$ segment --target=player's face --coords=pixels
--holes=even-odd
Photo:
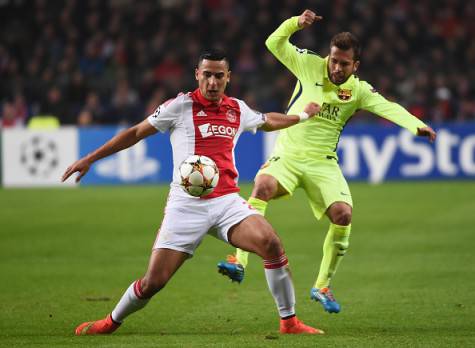
[[[226,60],[216,61],[204,59],[195,71],[195,76],[199,86],[202,95],[207,99],[211,101],[220,101],[223,95],[230,78],[230,72]]]
[[[345,82],[357,69],[359,65],[359,61],[354,61],[354,54],[353,49],[346,50],[342,50],[335,46],[332,46],[330,52],[328,63],[328,72],[330,79],[334,84],[339,85]]]

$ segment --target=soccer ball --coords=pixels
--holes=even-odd
[[[219,179],[219,174],[218,169],[214,161],[208,157],[200,155],[191,155],[180,165],[179,170],[181,178],[181,185],[186,192],[192,196],[197,197],[202,197],[208,195],[213,192],[214,188],[217,186]]]

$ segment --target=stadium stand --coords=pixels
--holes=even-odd
[[[363,43],[362,65],[358,74],[389,99],[397,100],[420,118],[432,123],[475,121],[475,69],[471,68],[475,60],[475,2],[460,0],[431,1],[427,0],[369,1],[225,0],[207,0],[195,1],[173,0],[147,1],[117,0],[51,1],[0,0],[0,124],[4,127],[25,125],[31,117],[40,114],[55,115],[63,125],[76,124],[84,126],[94,124],[132,124],[143,118],[161,102],[175,95],[177,90],[193,90],[196,83],[188,78],[202,49],[217,46],[226,49],[231,57],[232,69],[237,73],[229,87],[229,94],[242,98],[257,109],[283,111],[294,87],[294,78],[265,50],[264,39],[285,19],[310,7],[325,18],[310,30],[297,34],[295,44],[326,56],[331,35],[341,31],[352,31]],[[361,114],[355,120],[383,122],[366,114]]]

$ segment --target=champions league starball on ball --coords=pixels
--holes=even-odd
[[[192,155],[182,162],[179,168],[181,179],[181,185],[186,192],[192,196],[197,197],[202,197],[208,195],[213,192],[214,188],[217,186],[219,179],[219,174],[218,169],[214,161],[208,157],[200,155]]]

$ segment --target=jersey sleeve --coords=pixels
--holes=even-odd
[[[238,100],[239,105],[241,114],[241,126],[243,130],[247,131],[251,131],[252,133],[256,133],[257,129],[263,125],[266,121],[266,116],[262,113],[254,110],[249,107],[244,101]]]
[[[182,109],[182,97],[178,96],[177,98],[168,100],[159,106],[155,111],[155,112],[147,117],[148,122],[155,128],[159,131],[163,133],[167,131],[172,128],[176,123],[180,116]]]
[[[315,58],[319,62],[324,60],[320,56],[309,50],[300,48],[290,43],[289,39],[291,35],[300,29],[298,26],[298,17],[296,16],[288,19],[281,24],[267,39],[265,43],[270,52],[296,76],[300,80],[308,78],[307,74],[311,71],[308,67],[315,64]]]
[[[419,119],[410,113],[403,107],[396,103],[389,101],[377,92],[371,85],[364,81],[360,81],[360,92],[362,96],[360,102],[360,108],[373,113],[390,121],[402,127],[407,129],[416,135],[418,127],[419,128],[427,127],[427,125]]]

